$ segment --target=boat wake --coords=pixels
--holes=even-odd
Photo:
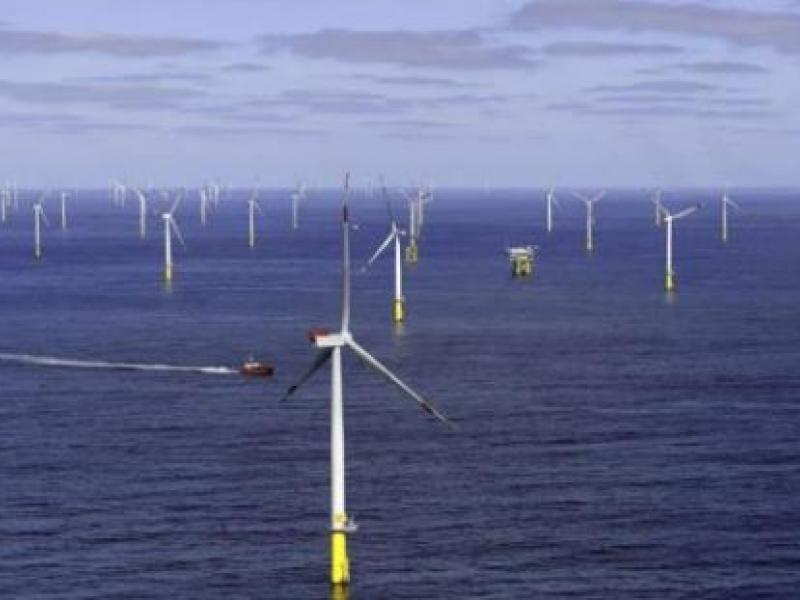
[[[0,361],[10,362],[47,367],[120,370],[135,371],[175,372],[194,373],[213,375],[230,375],[239,374],[239,370],[224,366],[188,366],[161,364],[148,364],[64,359],[53,357],[24,354],[0,353]]]

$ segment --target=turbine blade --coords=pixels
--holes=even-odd
[[[585,195],[579,192],[572,192],[573,197],[582,201],[585,203],[589,203],[590,199]]]
[[[393,239],[396,234],[394,230],[391,231],[387,237],[367,262],[368,267],[370,265],[383,253],[393,240]]]
[[[592,197],[591,202],[597,202],[599,201],[606,196],[607,191],[605,190],[604,190],[599,192]]]
[[[342,213],[343,243],[343,278],[342,301],[342,331],[349,331],[350,309],[350,257],[349,234],[350,227],[348,203],[350,191],[350,174],[348,170],[345,177]]]
[[[408,395],[426,412],[432,415],[443,423],[451,427],[455,428],[455,424],[395,375],[370,354],[354,340],[351,337],[347,342],[348,347],[354,352],[369,366],[375,370],[391,383],[393,383]]]
[[[693,213],[697,211],[702,207],[699,203],[698,205],[685,209],[671,216],[673,220],[676,220],[688,216]]]
[[[45,213],[44,210],[43,206],[40,205],[40,214],[45,225],[48,227],[50,226],[49,222]]]
[[[179,241],[185,249],[186,245],[180,230],[178,227],[177,222],[171,216],[169,220],[171,225],[171,226],[177,237]]]
[[[283,401],[287,400],[291,396],[322,367],[326,364],[332,355],[333,351],[333,348],[325,348],[319,352],[311,366],[296,382],[296,383],[289,387],[281,399]]]

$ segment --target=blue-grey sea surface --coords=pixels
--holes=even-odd
[[[585,254],[583,206],[563,192],[552,234],[545,234],[543,190],[441,190],[427,207],[419,262],[404,273],[408,318],[400,330],[391,325],[392,261],[387,255],[365,272],[360,269],[389,230],[381,197],[353,196],[353,330],[356,339],[459,424],[454,432],[440,425],[350,354],[345,359],[347,504],[360,529],[350,537],[352,599],[515,598],[736,599],[797,598],[800,590],[800,201],[792,191],[732,191],[742,210],[732,213],[730,242],[720,242],[718,194],[687,190],[664,195],[671,209],[704,202],[702,212],[675,223],[677,293],[664,293],[664,231],[653,224],[653,208],[644,192],[613,191],[597,205],[596,251]],[[256,249],[247,248],[247,189],[228,194],[201,228],[196,193],[190,193],[175,212],[187,246],[175,245],[175,280],[168,289],[161,279],[164,204],[151,203],[146,240],[138,239],[138,205],[113,206],[106,191],[84,191],[69,206],[69,229],[60,231],[57,195],[44,203],[51,225],[43,231],[44,257],[33,261],[32,190],[0,229],[0,371],[0,597],[19,600],[286,598],[328,598],[329,371],[322,371],[288,402],[278,402],[283,392],[314,358],[305,333],[311,326],[338,327],[341,281],[340,192],[310,191],[297,232],[290,229],[289,190],[262,191]],[[276,366],[271,380],[248,380],[235,374],[45,366],[7,359],[21,354],[73,360],[236,368],[251,354]],[[513,281],[504,251],[508,243],[540,245],[534,278]],[[394,191],[394,209],[406,226],[407,206]]]

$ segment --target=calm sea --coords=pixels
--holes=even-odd
[[[714,193],[685,191],[664,196],[674,209],[705,200],[705,210],[676,224],[675,261],[680,289],[671,297],[663,293],[664,231],[653,226],[652,206],[643,194],[614,191],[597,206],[596,252],[583,252],[583,206],[563,195],[553,234],[545,235],[542,191],[440,191],[427,211],[420,262],[406,271],[407,322],[400,331],[391,326],[392,266],[389,256],[353,278],[353,332],[358,341],[460,424],[458,432],[445,429],[349,355],[345,362],[348,509],[361,527],[350,539],[353,599],[492,598],[732,599],[797,598],[800,578],[800,204],[791,192],[740,191],[732,196],[744,209],[731,215],[731,242],[719,241],[719,204]],[[339,193],[310,193],[298,231],[290,231],[288,190],[263,192],[256,249],[247,248],[246,191],[227,197],[201,229],[195,194],[176,211],[187,248],[175,247],[176,276],[170,289],[161,282],[163,223],[153,212],[146,240],[138,239],[138,206],[112,207],[107,193],[83,191],[69,207],[70,229],[61,232],[55,198],[45,204],[51,226],[43,232],[44,258],[34,262],[30,193],[0,231],[0,422],[0,598],[28,599],[183,598],[328,598],[328,371],[323,371],[288,403],[277,400],[314,357],[304,333],[311,326],[337,327],[340,299]],[[21,354],[73,360],[236,368],[250,353],[278,368],[272,381],[198,372],[44,366],[9,360]],[[389,230],[381,199],[354,198],[353,261],[360,266]],[[534,278],[513,281],[503,251],[507,243],[541,245]]]

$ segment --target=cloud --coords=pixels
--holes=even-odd
[[[174,134],[215,139],[254,137],[275,137],[310,138],[323,136],[327,133],[319,129],[280,127],[231,127],[223,126],[192,125],[176,127],[171,130]]]
[[[409,109],[409,104],[400,99],[391,98],[383,94],[366,92],[296,89],[291,89],[269,98],[264,98],[247,101],[242,104],[245,108],[279,108],[301,110],[316,113],[341,114],[385,113],[396,113],[403,112]]]
[[[450,78],[438,77],[412,76],[383,76],[364,74],[354,75],[353,78],[378,84],[394,86],[404,86],[418,88],[424,87],[455,88],[460,89],[474,87],[474,84],[463,83]]]
[[[663,94],[687,94],[718,91],[719,87],[712,84],[693,81],[679,80],[653,80],[651,81],[643,81],[626,84],[603,84],[587,88],[586,91],[591,92],[651,92]]]
[[[47,54],[70,53],[97,53],[127,58],[136,58],[180,56],[197,52],[217,50],[229,44],[212,40],[165,36],[144,36],[102,33],[88,34],[0,29],[0,54]]]
[[[546,55],[555,56],[600,57],[629,55],[633,56],[644,55],[666,55],[682,53],[686,50],[679,46],[667,44],[608,43],[604,42],[559,42],[546,45],[541,48],[541,52]]]
[[[536,30],[546,28],[581,28],[599,30],[622,30],[632,32],[660,32],[672,34],[717,38],[733,44],[753,46],[768,46],[785,53],[800,53],[800,13],[785,11],[765,11],[713,6],[696,2],[684,2],[668,4],[639,0],[536,0],[528,3],[510,15],[510,27],[522,30]]]
[[[420,129],[418,130],[435,129],[439,130],[448,129],[458,127],[454,124],[449,122],[421,119],[410,119],[376,120],[368,120],[361,123],[364,127],[383,127],[394,128],[403,130],[410,129]]]
[[[20,102],[30,103],[63,105],[68,104],[91,105],[101,105],[114,108],[151,110],[179,107],[186,99],[203,94],[200,90],[183,88],[136,84],[17,82],[0,79],[0,96]]]
[[[763,66],[752,63],[733,61],[699,61],[695,62],[679,63],[644,69],[638,71],[643,74],[655,74],[664,73],[670,71],[680,71],[686,73],[705,75],[759,75],[769,73],[769,69]]]
[[[261,64],[249,62],[238,62],[225,65],[220,70],[227,72],[250,73],[257,73],[269,71],[271,67]]]
[[[360,31],[340,29],[324,29],[313,33],[277,35],[263,35],[259,39],[263,53],[286,51],[309,59],[329,59],[350,63],[376,63],[393,64],[408,67],[419,67],[469,70],[484,69],[511,69],[530,68],[537,63],[529,58],[529,48],[517,45],[493,46],[488,45],[481,34],[474,30],[447,30],[423,32],[402,30],[386,31]]]
[[[131,123],[111,122],[89,119],[79,115],[58,112],[54,113],[11,112],[0,112],[0,125],[7,128],[12,128],[39,133],[52,134],[83,134],[114,131],[120,131],[131,132],[152,130],[153,126]]]
[[[205,83],[211,80],[210,76],[204,73],[182,72],[171,72],[167,73],[132,73],[116,75],[109,75],[75,78],[70,81],[80,82],[97,83],[158,83],[166,81],[197,82]]]
[[[677,118],[734,120],[749,119],[762,119],[774,116],[771,111],[758,109],[744,108],[709,108],[656,104],[637,106],[599,106],[584,102],[553,103],[545,107],[548,111],[569,113],[578,116],[601,117],[654,118]]]

